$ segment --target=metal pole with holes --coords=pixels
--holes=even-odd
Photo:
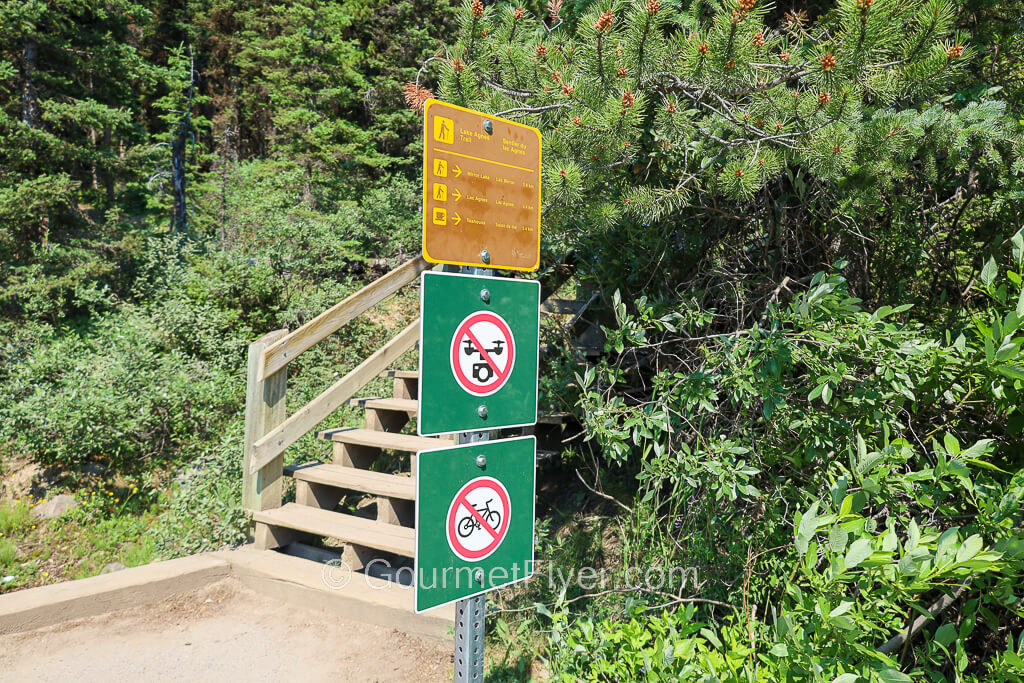
[[[486,593],[477,596],[459,600],[456,604],[454,672],[453,683],[478,683],[484,681],[484,647],[486,604]],[[486,431],[460,433],[458,439],[460,444],[488,441],[491,434]],[[493,276],[494,270],[469,267],[464,269],[469,275]],[[483,581],[474,576],[474,580]],[[489,253],[485,261],[489,261]]]

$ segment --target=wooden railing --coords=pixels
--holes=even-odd
[[[284,451],[315,427],[416,344],[419,337],[419,318],[390,341],[325,391],[287,418],[285,404],[288,365],[304,352],[337,331],[348,322],[417,279],[421,272],[432,266],[420,256],[408,262],[350,296],[291,333],[284,329],[270,332],[249,346],[248,359],[243,476],[243,506],[251,511],[278,508],[281,504]]]

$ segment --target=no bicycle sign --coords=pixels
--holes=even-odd
[[[416,582],[415,607],[419,612],[528,579],[533,572],[535,476],[535,438],[530,436],[497,441],[481,442],[419,452],[417,465],[415,578]]]
[[[421,301],[420,378],[418,428],[420,435],[427,435],[531,425],[536,423],[537,400],[539,313],[540,284],[535,281],[446,273],[426,272],[422,274]]]
[[[460,489],[453,499],[447,515],[446,534],[449,546],[454,554],[461,559],[471,561],[484,559],[494,553],[504,540],[508,532],[511,509],[511,501],[508,491],[500,481],[491,477],[483,476],[472,480]]]

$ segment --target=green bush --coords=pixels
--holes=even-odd
[[[228,425],[223,436],[216,440],[216,445],[194,460],[184,472],[167,508],[147,532],[145,537],[154,544],[160,554],[166,558],[219,549],[244,542],[248,533],[249,514],[241,507],[242,489],[242,447],[243,425],[239,420]]]
[[[227,416],[235,413],[242,399],[243,387],[237,376],[219,371],[212,365],[174,350],[166,332],[136,307],[127,307],[121,311],[99,317],[94,325],[80,332],[39,332],[36,346],[6,373],[0,419],[4,432],[10,435],[9,450],[28,455],[38,463],[77,473],[89,462],[101,462],[117,472],[138,473],[178,457],[186,447],[216,435]]]
[[[653,593],[640,585],[617,613],[634,619],[601,621],[556,611],[550,661],[563,680],[637,680],[641,665],[654,679],[899,681],[1010,680],[1019,672],[1020,641],[1006,636],[1024,604],[1024,464],[1020,456],[1020,392],[1024,377],[1022,343],[1024,235],[1017,233],[1005,269],[992,257],[979,272],[979,292],[988,302],[939,335],[906,317],[907,306],[864,311],[839,273],[819,273],[788,306],[770,306],[761,325],[722,335],[700,334],[706,318],[674,307],[640,299],[632,312],[615,296],[616,328],[607,330],[611,358],[577,377],[590,438],[605,454],[605,479],[635,477],[633,490],[608,489],[634,500],[620,527],[624,566],[696,568],[702,597],[730,605],[740,621],[705,618],[717,628],[691,625],[692,610],[639,619],[634,610],[674,602],[687,585],[671,585]],[[636,371],[622,361],[642,349],[657,356],[665,369],[643,378],[650,393],[638,400]],[[906,647],[897,637],[918,614],[928,616]],[[991,661],[976,655],[986,647],[1004,653]],[[602,612],[617,614],[606,599]]]

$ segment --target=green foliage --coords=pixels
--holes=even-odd
[[[182,477],[173,493],[170,504],[144,536],[166,557],[172,557],[219,549],[243,543],[248,535],[249,521],[248,513],[241,507],[242,480],[241,457],[243,425],[239,420],[230,424],[216,444],[194,460]]]
[[[635,475],[634,508],[622,531],[624,566],[695,566],[703,586],[700,595],[739,606],[731,584],[743,575],[743,621],[733,634],[727,620],[701,638],[679,639],[693,616],[688,612],[626,623],[578,621],[556,612],[551,661],[567,680],[636,675],[639,665],[665,676],[716,675],[721,680],[976,680],[1013,671],[1014,641],[1007,640],[1008,661],[979,663],[971,654],[986,639],[999,638],[1020,609],[1024,553],[1024,466],[1020,458],[1020,312],[1024,236],[1012,237],[1009,260],[988,260],[977,277],[989,303],[940,335],[906,319],[907,306],[863,310],[840,273],[818,273],[787,306],[769,306],[761,325],[728,334],[700,335],[710,316],[640,299],[633,314],[618,297],[612,304],[619,324],[606,332],[619,362],[598,364],[577,377],[590,438],[610,463]],[[652,392],[641,402],[621,388],[636,383],[635,371],[622,363],[641,347],[683,362],[646,378]],[[927,615],[905,649],[897,637],[915,615]],[[579,646],[620,654],[616,660],[575,658]],[[693,653],[673,668],[663,655],[667,645]],[[667,595],[685,595],[683,585],[666,587]]]
[[[487,8],[477,18],[467,2],[460,16],[461,34],[449,51],[461,60],[459,68],[440,66],[442,97],[456,103],[531,121],[545,132],[547,227],[562,236],[582,214],[590,230],[632,220],[646,223],[675,216],[695,192],[710,192],[732,200],[748,201],[786,167],[805,169],[823,181],[838,182],[855,175],[858,186],[888,185],[910,173],[916,154],[975,154],[980,150],[1019,160],[1020,132],[998,113],[1000,102],[983,102],[980,107],[996,108],[976,140],[969,131],[977,117],[920,105],[941,93],[965,70],[975,51],[955,28],[955,11],[946,0],[912,2],[842,0],[813,26],[795,17],[778,30],[767,24],[770,6],[756,3],[674,4],[638,1],[593,4],[577,23],[553,22],[526,14],[517,19],[509,5]],[[957,121],[950,128],[960,140],[927,131],[943,113]]]
[[[77,472],[90,461],[106,464],[116,471],[137,472],[177,457],[185,446],[213,435],[226,414],[234,413],[242,395],[236,382],[215,371],[208,363],[186,356],[171,347],[166,330],[133,308],[100,317],[84,337],[74,334],[59,336],[50,331],[40,329],[38,343],[27,358],[10,371],[3,386],[4,398],[0,421],[11,438],[11,451],[29,454],[39,463]]]

